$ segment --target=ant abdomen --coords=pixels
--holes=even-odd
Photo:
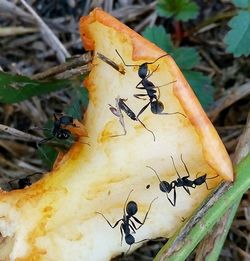
[[[129,245],[131,245],[135,243],[135,238],[130,234],[126,235],[125,236],[125,242]]]
[[[193,181],[194,185],[198,186],[204,183],[205,183],[207,174],[204,175],[197,178]]]
[[[159,114],[163,112],[164,108],[164,106],[162,102],[157,100],[156,100],[152,102],[151,103],[151,109],[152,113],[157,114]]]

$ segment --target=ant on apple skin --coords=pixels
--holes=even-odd
[[[30,177],[31,177],[35,175],[42,175],[44,174],[40,172],[36,172],[34,173],[33,173],[22,178],[16,178],[9,181],[8,182],[9,185],[12,190],[14,189],[23,189],[27,186],[31,186],[32,184]],[[17,180],[18,181],[17,184],[18,185],[17,188],[14,188],[13,184],[12,183]]]
[[[173,207],[174,206],[176,205],[176,187],[183,187],[186,192],[190,195],[190,191],[189,188],[191,188],[195,189],[196,187],[201,185],[205,183],[208,190],[210,190],[208,187],[206,180],[210,179],[214,179],[220,175],[217,175],[213,177],[208,178],[206,173],[203,175],[197,178],[197,177],[193,180],[189,179],[190,175],[190,174],[186,165],[184,161],[183,162],[182,153],[181,156],[181,160],[185,168],[186,172],[188,175],[181,177],[175,165],[174,160],[172,156],[171,157],[172,162],[178,177],[177,179],[170,182],[164,181],[162,181],[159,177],[157,173],[152,167],[148,166],[145,166],[151,169],[155,174],[160,182],[159,185],[160,190],[164,193],[166,193],[167,198]],[[173,190],[174,191],[173,202],[168,196],[168,194]]]
[[[148,67],[149,64],[153,64],[159,60],[160,59],[169,55],[170,54],[165,54],[159,57],[152,62],[146,62],[139,65],[137,64],[131,65],[133,64],[126,64],[122,57],[117,50],[115,50],[125,66],[130,67],[138,66],[139,67],[138,71],[138,75],[141,79],[141,80],[136,86],[137,89],[145,90],[148,94],[136,94],[133,96],[139,99],[144,99],[143,97],[147,96],[149,97],[149,101],[140,111],[137,116],[137,119],[147,108],[150,104],[151,112],[155,114],[168,115],[179,114],[186,118],[187,117],[183,114],[179,112],[169,113],[163,113],[164,107],[163,103],[159,100],[160,96],[160,91],[159,87],[162,87],[160,86],[156,86],[150,81],[147,79],[158,69],[159,65],[158,64],[155,70],[153,70],[150,74]],[[159,94],[158,96],[156,95],[157,91],[154,89],[158,89]],[[177,81],[173,81],[169,83],[168,82],[169,85]],[[139,86],[141,83],[142,87]]]
[[[154,142],[155,140],[155,136],[153,132],[147,128],[143,122],[139,119],[137,117],[135,114],[128,106],[125,102],[128,99],[123,99],[118,96],[115,100],[116,100],[116,107],[113,107],[113,106],[109,104],[110,108],[109,108],[112,113],[119,118],[120,123],[122,126],[124,131],[122,134],[114,135],[110,136],[113,137],[122,136],[126,135],[127,131],[126,132],[125,124],[123,116],[122,111],[126,113],[128,117],[134,121],[139,121],[144,128],[150,132],[153,136]]]
[[[55,113],[53,114],[54,118],[54,125],[51,133],[52,135],[51,137],[45,138],[38,142],[38,146],[51,140],[55,138],[62,140],[66,140],[71,136],[71,132],[63,127],[62,125],[67,126],[71,125],[71,126],[75,127],[77,126],[73,123],[74,119],[72,116],[65,115],[61,116],[58,118]]]
[[[131,190],[124,204],[123,211],[123,217],[120,219],[116,221],[114,225],[112,225],[109,221],[102,213],[98,212],[95,212],[98,214],[103,215],[102,216],[106,221],[110,227],[114,229],[121,221],[120,227],[121,237],[121,244],[122,246],[123,236],[125,236],[125,241],[129,246],[129,248],[127,252],[129,252],[131,245],[134,244],[147,240],[147,239],[136,242],[134,237],[131,233],[136,233],[136,230],[140,229],[145,222],[149,212],[152,204],[157,198],[153,199],[150,204],[148,209],[143,220],[144,221],[141,221],[137,218],[134,216],[138,211],[138,207],[136,202],[134,201],[130,201],[128,202],[129,197],[133,190]],[[138,223],[139,225],[137,228],[134,222]]]

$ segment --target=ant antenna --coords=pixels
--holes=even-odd
[[[186,165],[183,159],[182,154],[181,155],[181,160],[185,168],[186,172],[188,175],[189,177],[190,175],[190,174]]]
[[[146,167],[150,169],[154,172],[157,177],[160,183],[161,182],[162,182],[160,178],[159,177],[159,176],[155,170],[156,169],[151,168],[153,167],[147,166]]]
[[[121,59],[125,66],[131,67],[135,66],[139,66],[139,67],[143,64],[126,64],[124,60],[120,54],[119,53],[117,49],[115,49],[116,52]],[[156,59],[152,62],[147,62],[144,64],[152,64],[156,62],[160,59],[169,55],[170,54],[165,54],[161,56]]]
[[[124,214],[125,216],[126,214],[126,207],[128,200],[130,196],[133,191],[133,188],[129,193],[127,198],[124,204],[123,210]]]
[[[141,223],[141,224],[136,230],[140,229],[142,225],[144,225],[145,222],[147,218],[149,212],[154,201],[158,199],[158,197],[157,197],[153,199],[150,204],[145,216],[142,222]]]
[[[173,157],[171,155],[171,159],[175,170],[179,178],[181,178],[181,177],[176,167]]]
[[[153,136],[153,140],[155,141],[156,139],[154,134],[153,131],[152,131],[146,127],[146,126],[137,116],[137,119],[146,130],[150,132]]]

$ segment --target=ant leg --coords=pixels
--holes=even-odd
[[[181,160],[183,164],[187,174],[189,175],[184,177],[185,178],[189,178],[190,176],[189,170],[188,169],[183,159],[182,154],[181,155]],[[189,191],[188,187],[187,187],[183,185],[183,187],[188,194],[190,195],[190,191]],[[193,186],[192,187],[193,189]]]
[[[189,175],[182,178],[181,177],[178,171],[174,162],[174,160],[172,156],[171,157],[172,162],[175,170],[180,180],[181,179],[183,182],[184,180],[182,179],[187,178],[190,176],[190,175],[183,160],[182,159],[182,155],[181,153],[181,157],[182,163],[183,163],[188,174]],[[186,192],[190,195],[190,192],[187,186],[184,185],[182,186]]]
[[[102,213],[98,212],[95,213],[102,215],[103,217],[109,225],[111,228],[115,228],[119,223],[119,222],[123,220],[124,219],[120,219],[117,221],[116,222],[112,227],[112,225],[109,221]]]
[[[173,201],[168,197],[168,193],[166,191],[166,194],[167,198],[173,207],[176,205],[176,187],[175,186],[173,187],[174,193]]]
[[[150,204],[148,209],[142,222],[135,217],[133,215],[132,217],[136,222],[140,224],[138,228],[136,228],[136,230],[140,229],[140,228],[145,222],[147,218],[149,212],[153,203],[157,198],[158,200],[158,197],[157,197],[153,199]]]
[[[148,102],[140,111],[137,116],[137,120],[138,118],[147,108],[150,104],[150,102]]]
[[[131,244],[125,254],[125,256],[128,255],[129,252],[131,248]]]
[[[209,188],[207,183],[206,180],[209,179],[213,179],[218,177],[220,175],[218,175],[208,178],[206,178],[205,182],[207,190],[212,190],[216,187],[210,188]]]
[[[123,227],[121,223],[120,227],[121,239],[121,245],[122,247],[123,235]]]
[[[156,113],[159,115],[170,115],[179,114],[186,118],[187,118],[186,115],[182,114],[184,113],[176,112],[168,113],[164,112],[166,113]]]
[[[134,94],[134,97],[138,99],[146,100],[146,98],[139,98],[141,97],[145,97],[149,95],[145,94]]]
[[[140,115],[145,111],[148,106],[149,106],[150,102],[144,106],[140,111],[136,117],[138,121],[142,124],[144,128],[150,132],[153,136],[154,142],[155,140],[155,136],[153,132],[154,131],[152,131],[146,127],[146,126],[139,118]]]
[[[191,195],[189,188],[184,185],[182,186],[186,192],[190,195]],[[193,186],[192,188],[194,188]]]
[[[132,220],[128,220],[132,223],[130,224],[129,225],[129,226],[133,232],[134,233],[136,233],[135,229],[136,231],[136,227],[133,221]],[[131,224],[132,224],[132,225],[131,226]]]
[[[137,119],[145,129],[149,131],[153,136],[153,140],[155,141],[155,136],[153,132],[154,131],[152,131],[146,127],[146,125],[139,119]]]

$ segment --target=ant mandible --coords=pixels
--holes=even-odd
[[[137,116],[137,118],[147,109],[150,104],[151,112],[155,114],[168,115],[179,114],[185,117],[187,117],[185,115],[179,112],[167,113],[163,113],[164,107],[163,103],[159,100],[160,96],[160,91],[159,87],[162,87],[160,86],[156,86],[150,81],[147,79],[158,69],[159,65],[157,65],[156,69],[151,72],[147,69],[149,64],[153,64],[159,60],[160,59],[169,55],[170,54],[165,54],[159,57],[152,62],[146,62],[139,65],[137,64],[131,65],[133,64],[126,64],[124,60],[117,50],[115,50],[125,66],[130,67],[138,66],[139,67],[138,71],[138,75],[141,79],[141,80],[136,86],[137,90],[138,89],[146,90],[147,94],[136,94],[133,96],[139,99],[144,99],[143,97],[147,96],[149,97],[149,101],[140,111]],[[157,91],[154,89],[158,89],[159,94],[157,95],[159,96],[156,95]],[[167,84],[167,85],[175,82],[177,81],[173,81]],[[141,83],[142,87],[139,86]]]
[[[124,131],[123,134],[115,135],[110,136],[113,137],[122,136],[126,135],[127,132],[125,126],[124,118],[122,112],[123,111],[126,113],[129,118],[135,121],[139,121],[143,127],[147,130],[153,135],[154,140],[155,142],[155,136],[153,132],[147,128],[143,122],[139,119],[137,118],[135,114],[128,106],[125,102],[127,101],[127,99],[123,99],[118,96],[115,100],[116,100],[116,107],[113,107],[113,106],[109,104],[110,108],[109,108],[112,113],[119,118],[119,121],[122,126]]]
[[[162,192],[166,193],[167,198],[173,207],[174,206],[176,205],[176,187],[183,187],[186,192],[190,195],[189,187],[190,188],[195,188],[205,183],[208,190],[209,190],[206,180],[209,179],[213,179],[219,176],[220,175],[217,175],[213,177],[208,178],[206,173],[203,175],[193,180],[189,179],[190,175],[190,174],[186,165],[184,161],[183,162],[182,153],[181,155],[181,160],[188,175],[181,177],[175,165],[173,157],[171,155],[171,159],[175,170],[178,176],[178,178],[177,179],[170,182],[164,181],[162,181],[157,173],[152,167],[148,166],[146,166],[152,170],[153,170],[159,181],[159,187]],[[168,194],[173,190],[174,191],[173,202],[168,196]]]
[[[134,216],[138,211],[138,207],[136,202],[134,201],[130,201],[128,202],[129,197],[133,190],[131,190],[124,204],[123,211],[123,217],[117,221],[116,221],[114,225],[112,225],[109,221],[102,213],[98,212],[95,212],[101,215],[106,221],[111,228],[115,228],[121,221],[120,229],[121,235],[121,246],[122,244],[124,234],[125,236],[125,241],[129,246],[129,250],[131,246],[131,245],[137,243],[144,241],[144,240],[136,242],[134,237],[131,233],[136,233],[136,230],[140,229],[144,224],[146,220],[152,204],[157,198],[153,199],[150,204],[148,209],[143,220],[144,221],[141,221],[137,218]],[[139,225],[137,228],[134,222],[138,223]]]

